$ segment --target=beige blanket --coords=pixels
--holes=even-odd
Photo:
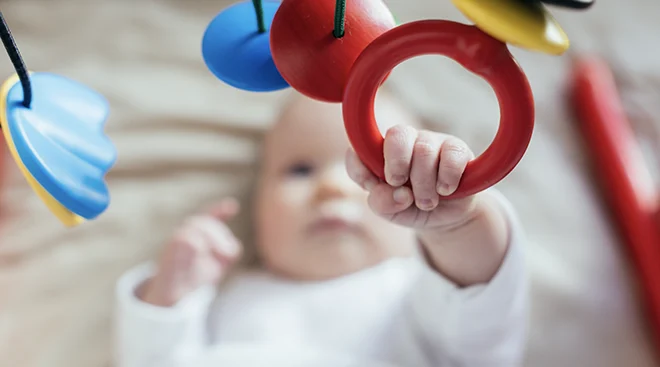
[[[219,82],[206,69],[200,55],[201,36],[207,23],[229,1],[213,0],[158,0],[124,1],[90,0],[4,0],[0,4],[31,70],[57,72],[78,80],[104,93],[113,107],[107,130],[119,150],[119,161],[108,177],[112,196],[111,207],[99,220],[65,231],[38,200],[10,163],[8,187],[2,192],[3,213],[0,246],[0,365],[27,367],[88,367],[109,365],[113,283],[128,267],[154,256],[174,226],[203,203],[223,195],[236,194],[249,178],[259,136],[267,125],[283,93],[259,94],[238,91]],[[498,186],[519,210],[530,237],[529,256],[533,277],[533,313],[527,366],[642,367],[654,365],[643,314],[639,313],[631,272],[588,176],[588,162],[566,108],[565,87],[570,58],[549,56],[514,49],[532,84],[537,99],[537,128],[529,151],[514,173]],[[629,104],[640,119],[651,122],[660,86],[647,84],[660,77],[660,50],[658,46],[660,3],[656,0],[598,0],[595,7],[586,13],[555,11],[573,41],[572,50],[600,52],[625,71]],[[495,133],[498,113],[494,97],[487,85],[443,58],[423,57],[409,61],[394,71],[393,81],[417,110],[468,141],[480,152]],[[465,21],[448,0],[394,0],[388,2],[400,21],[428,18],[449,18]],[[0,75],[9,75],[11,68],[8,59],[0,65]],[[655,99],[646,100],[655,87]]]

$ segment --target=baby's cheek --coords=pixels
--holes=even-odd
[[[289,182],[281,185],[277,191],[279,198],[283,205],[293,206],[291,207],[300,206],[303,201],[304,202],[309,190],[307,189],[306,185],[301,182]]]
[[[308,210],[310,203],[309,191],[304,184],[293,182],[289,182],[277,186],[272,192],[272,196],[270,199],[270,205],[272,212],[273,220],[278,223],[279,230],[284,231],[294,231],[308,215]]]

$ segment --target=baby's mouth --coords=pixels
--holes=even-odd
[[[340,232],[351,231],[351,232],[359,230],[359,226],[352,222],[346,220],[342,218],[325,218],[314,221],[310,227],[311,232],[315,233],[322,232]]]
[[[360,209],[353,204],[339,203],[337,204],[328,204],[323,206],[319,209],[309,227],[309,231],[314,234],[323,233],[353,233],[357,234],[363,232],[361,221],[362,214]]]

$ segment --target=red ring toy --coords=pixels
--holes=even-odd
[[[531,88],[525,75],[505,44],[473,26],[446,20],[423,20],[404,24],[385,32],[371,43],[361,54],[353,65],[343,97],[343,114],[348,137],[358,156],[373,173],[384,180],[383,138],[374,116],[374,104],[377,91],[382,82],[395,66],[413,57],[429,54],[439,54],[451,58],[473,73],[485,79],[495,91],[500,107],[500,124],[496,135],[491,144],[480,156],[468,163],[458,188],[453,194],[440,198],[449,199],[464,197],[478,193],[496,184],[512,171],[523,156],[530,142],[534,126],[534,103]]]

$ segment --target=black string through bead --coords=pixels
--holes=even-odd
[[[252,0],[253,5],[256,13],[258,29],[259,33],[264,33],[266,32],[266,28],[264,18],[263,4],[262,0]]]
[[[346,4],[346,0],[336,0],[335,12],[334,17],[334,23],[333,36],[336,38],[340,38],[344,36],[345,30],[345,22]]]
[[[30,108],[32,97],[32,91],[31,84],[26,66],[24,62],[6,21],[1,11],[0,13],[0,38],[18,76],[23,90],[23,106]]]

